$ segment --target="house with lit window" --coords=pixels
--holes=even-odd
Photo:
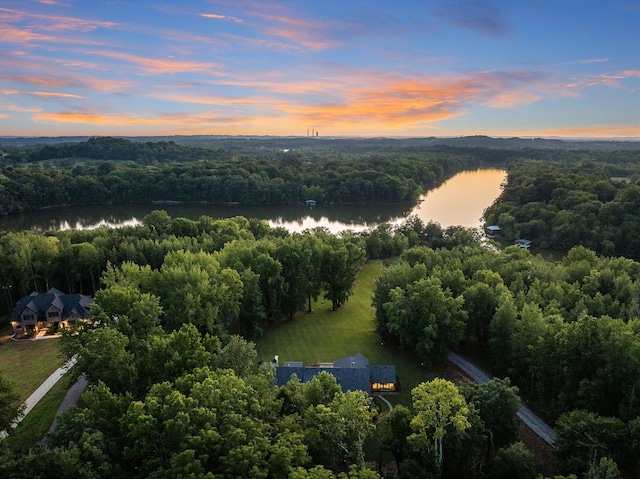
[[[40,294],[34,292],[20,299],[11,314],[11,322],[14,332],[37,332],[41,329],[64,327],[68,327],[87,317],[89,306],[94,302],[91,297],[79,294],[66,294],[52,287],[48,292]]]
[[[276,384],[285,385],[291,378],[295,374],[301,382],[307,382],[323,371],[332,374],[344,392],[349,391],[361,390],[373,395],[384,393],[396,392],[396,371],[394,365],[369,365],[368,359],[359,353],[337,360],[332,363],[325,363],[319,362],[314,365],[305,367],[301,362],[285,362],[280,366],[277,355],[274,359],[273,363],[276,368]]]

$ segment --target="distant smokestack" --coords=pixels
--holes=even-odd
[[[309,137],[309,129],[307,129],[307,137]]]
[[[315,136],[314,131],[314,129],[312,129],[312,136]]]
[[[318,137],[319,133],[319,132],[316,131],[316,135],[314,136]]]

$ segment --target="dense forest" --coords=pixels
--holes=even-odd
[[[161,201],[201,202],[252,205],[301,203],[308,199],[334,204],[355,203],[365,204],[415,201],[425,188],[434,186],[458,171],[486,166],[509,166],[519,158],[568,164],[584,161],[612,164],[618,172],[629,172],[632,163],[638,164],[638,150],[584,150],[522,148],[512,149],[423,143],[417,140],[316,140],[308,138],[288,139],[235,139],[212,146],[181,145],[173,141],[135,142],[127,139],[106,137],[77,142],[25,147],[5,146],[0,153],[0,215],[13,214],[50,206]],[[462,145],[475,143],[459,140]]]
[[[505,238],[530,238],[536,245],[564,250],[564,260],[553,262],[512,245],[501,250],[485,242],[476,230],[425,223],[413,216],[396,228],[383,224],[362,233],[345,232],[335,236],[320,228],[295,235],[256,219],[172,218],[160,209],[146,216],[138,227],[50,232],[5,232],[0,235],[0,283],[9,300],[52,287],[96,296],[91,320],[63,334],[64,356],[78,358],[73,374],[85,373],[90,385],[79,406],[62,416],[45,449],[14,450],[0,440],[0,477],[46,478],[158,477],[375,478],[382,458],[395,464],[392,475],[404,478],[537,478],[532,453],[519,441],[516,414],[522,396],[557,429],[554,449],[560,478],[637,478],[640,467],[640,272],[638,235],[640,163],[637,150],[530,149],[522,146],[499,150],[488,144],[428,145],[415,140],[343,141],[343,151],[309,138],[294,139],[299,148],[283,139],[231,139],[215,145],[99,138],[51,145],[3,147],[0,175],[0,215],[51,205],[160,200],[278,204],[314,200],[339,203],[412,201],[426,185],[438,183],[457,170],[487,165],[505,165],[510,173],[502,195],[486,213],[487,223],[500,225]],[[296,380],[277,387],[271,366],[257,366],[254,339],[305,310],[320,296],[339,309],[348,301],[361,264],[370,259],[389,260],[372,297],[377,332],[384,342],[415,355],[416,363],[439,364],[450,349],[474,355],[499,377],[485,385],[456,385],[438,377],[411,390],[411,408],[398,406],[385,417],[365,393],[342,392],[334,377],[324,373],[306,384]],[[10,422],[12,389],[0,376],[0,430]]]
[[[375,435],[385,437],[383,450],[397,461],[399,477],[536,477],[532,456],[517,440],[518,390],[554,423],[559,436],[556,445],[560,473],[584,475],[609,470],[630,478],[639,469],[640,403],[636,396],[640,383],[640,265],[631,259],[600,257],[586,247],[573,248],[562,262],[552,263],[514,246],[500,252],[484,247],[473,230],[441,227],[412,218],[396,229],[383,225],[365,233],[333,236],[320,229],[296,235],[247,218],[189,220],[154,211],[137,227],[49,233],[7,233],[1,238],[3,281],[13,280],[17,293],[54,287],[91,293],[95,290],[94,322],[80,327],[64,339],[66,355],[78,354],[77,373],[84,372],[92,385],[79,408],[66,415],[50,441],[54,451],[5,451],[0,471],[12,478],[30,471],[33,477],[49,477],[52,469],[71,477],[181,477],[185,474],[256,477],[378,477],[365,464],[375,458],[365,455],[367,439]],[[384,340],[415,353],[418,361],[439,362],[450,348],[485,350],[498,378],[487,385],[460,387],[441,379],[422,384],[412,392],[413,408],[396,407],[392,415],[376,426],[368,396],[340,392],[333,377],[325,374],[307,385],[294,381],[282,387],[274,386],[269,369],[256,369],[254,345],[246,341],[259,335],[264,327],[308,309],[309,299],[323,295],[337,308],[348,299],[359,265],[367,258],[397,257],[401,260],[389,266],[378,280],[374,300],[377,329]],[[433,408],[446,412],[447,417],[433,418]],[[440,429],[433,420],[449,424]]]
[[[5,163],[12,162],[0,170],[0,215],[12,214],[43,207],[71,204],[120,203],[158,201],[207,202],[257,205],[270,204],[297,204],[311,198],[320,203],[383,203],[415,201],[424,186],[437,184],[461,169],[499,163],[499,160],[458,153],[407,153],[399,157],[391,154],[346,154],[272,150],[251,155],[241,155],[225,150],[184,147],[169,143],[133,143],[128,140],[105,138],[72,145],[48,146],[28,152],[24,163],[12,160],[8,153],[4,158]],[[85,161],[77,162],[67,157],[60,159],[59,155],[84,155]],[[54,164],[39,161],[52,156],[59,159]]]
[[[575,162],[548,162],[524,160],[517,161],[509,168],[508,179],[502,194],[495,203],[486,213],[487,223],[499,225],[508,238],[528,238],[537,246],[565,251],[575,245],[582,245],[602,254],[640,258],[640,159],[638,153],[619,153],[601,162],[586,160]]]

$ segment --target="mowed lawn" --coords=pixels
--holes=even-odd
[[[19,395],[19,403],[24,402],[41,384],[44,380],[63,364],[63,360],[59,355],[59,339],[47,339],[45,340],[21,341],[7,341],[0,344],[0,372],[2,376],[13,384],[14,391]]]
[[[330,362],[359,352],[368,358],[370,364],[394,364],[403,392],[398,396],[389,398],[392,402],[410,404],[410,390],[421,382],[433,379],[434,373],[422,366],[414,356],[400,351],[388,345],[384,345],[375,330],[374,311],[371,304],[374,290],[374,281],[383,272],[383,266],[378,263],[367,263],[358,275],[353,294],[346,303],[336,311],[331,311],[331,302],[320,300],[314,304],[312,313],[299,312],[293,321],[284,323],[269,331],[257,342],[258,360],[269,361],[277,354],[281,363],[285,361],[302,361],[305,367],[319,361]]]

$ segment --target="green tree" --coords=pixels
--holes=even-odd
[[[616,463],[611,459],[607,457],[601,457],[598,461],[594,461],[585,475],[585,479],[623,479]]]
[[[449,289],[443,290],[439,278],[430,277],[418,281],[407,286],[406,291],[399,287],[392,289],[389,294],[390,301],[383,305],[388,320],[387,327],[390,333],[399,339],[400,345],[415,350],[419,357],[426,361],[431,361],[445,358],[449,347],[456,344],[462,337],[464,332],[466,313],[462,308],[464,301],[462,297],[454,298]]]
[[[364,391],[349,391],[345,393],[340,392],[335,394],[332,400],[326,405],[321,403],[312,407],[307,413],[308,423],[318,430],[321,437],[333,445],[335,455],[343,458],[347,464],[356,464],[361,470],[364,466],[364,444],[366,440],[375,430],[373,419],[376,414],[372,407],[371,399]]]
[[[320,275],[325,293],[325,298],[331,300],[333,309],[337,309],[346,301],[352,292],[355,282],[357,273],[365,259],[365,252],[361,247],[345,239],[329,236],[323,239],[323,245],[321,249],[320,257],[321,271]]]
[[[461,390],[468,404],[474,404],[486,428],[489,450],[493,455],[496,450],[509,445],[517,441],[519,429],[517,414],[520,407],[520,401],[517,395],[517,388],[511,387],[509,378],[501,379],[495,378],[484,384],[468,383]]]
[[[312,276],[311,250],[306,249],[301,236],[299,235],[293,235],[276,242],[275,258],[282,266],[282,275],[284,283],[284,288],[282,301],[284,312],[289,320],[293,319],[295,313],[303,308],[308,297],[308,291],[310,291],[310,283]]]
[[[513,297],[510,291],[506,291],[499,297],[499,304],[494,315],[489,324],[489,337],[488,341],[491,351],[492,362],[496,373],[505,373],[511,354],[510,348],[511,338],[515,331],[515,327],[518,313]]]
[[[558,436],[555,442],[555,447],[562,472],[584,474],[589,469],[593,457],[615,457],[624,453],[625,425],[620,419],[609,417],[601,417],[594,413],[582,410],[577,410],[561,415],[556,424],[556,429]]]
[[[528,450],[522,442],[517,442],[509,446],[498,450],[491,467],[489,476],[494,479],[510,479],[514,478],[523,479],[535,479],[537,476],[534,459],[534,455]]]
[[[217,353],[212,363],[219,369],[231,369],[238,377],[245,378],[255,371],[256,357],[257,355],[254,343],[247,341],[241,337],[236,335],[232,335],[224,346]]]
[[[422,383],[412,390],[413,407],[416,413],[411,422],[411,428],[413,432],[409,437],[409,442],[415,450],[428,455],[435,460],[436,468],[436,473],[440,473],[444,455],[444,444],[446,435],[453,430],[462,431],[468,429],[471,425],[468,420],[469,409],[463,396],[454,384],[444,379],[437,378],[429,382]]]
[[[381,424],[382,430],[381,447],[389,451],[393,454],[398,472],[401,472],[402,463],[407,456],[409,451],[408,437],[411,433],[411,425],[412,413],[408,408],[402,405],[396,405],[393,409],[385,421]]]
[[[133,401],[120,421],[124,440],[124,467],[132,477],[150,477],[168,473],[173,477],[181,476],[256,477],[286,477],[293,469],[306,463],[307,455],[300,435],[278,418],[272,402],[262,400],[257,391],[229,370],[212,371],[207,368],[201,368],[174,381],[154,385],[142,401]]]

